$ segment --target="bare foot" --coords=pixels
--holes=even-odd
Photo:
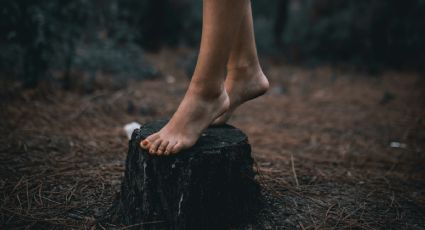
[[[228,110],[216,119],[214,120],[213,124],[216,125],[223,124],[227,122],[237,107],[245,102],[253,99],[262,95],[267,91],[269,87],[269,83],[266,77],[262,71],[260,67],[245,67],[241,68],[237,68],[229,70],[226,79],[225,84],[226,90],[229,96],[230,100],[230,105]]]
[[[158,132],[151,135],[140,143],[141,147],[149,150],[149,153],[159,155],[165,155],[174,154],[195,144],[204,129],[208,127],[213,121],[227,110],[229,106],[229,98],[224,88],[220,92],[210,93],[200,90],[200,87],[190,86],[183,100],[169,122]]]

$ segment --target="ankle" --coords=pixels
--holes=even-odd
[[[246,92],[250,92],[248,97],[256,97],[263,94],[269,90],[270,84],[267,78],[258,64],[253,66],[241,66],[228,70],[227,74],[226,83],[226,87],[228,91],[232,91],[233,88],[240,88],[242,84],[242,86]]]
[[[204,82],[200,82],[193,81],[190,85],[188,91],[195,96],[202,98],[207,100],[216,99],[222,96],[223,92],[225,92],[224,83],[219,84],[215,83],[213,83],[209,84]]]
[[[258,64],[253,64],[251,65],[246,65],[232,66],[228,66],[227,73],[227,77],[232,79],[237,80],[240,78],[246,79],[248,77],[257,78],[255,77],[263,76],[264,74],[260,65]]]
[[[242,71],[247,70],[256,71],[261,70],[261,67],[259,62],[258,59],[253,59],[245,60],[243,59],[236,62],[235,61],[231,62],[228,63],[226,67],[228,72],[231,71]]]

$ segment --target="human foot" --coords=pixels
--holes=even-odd
[[[205,93],[197,87],[191,85],[188,90],[183,100],[175,113],[168,123],[158,132],[151,135],[141,142],[140,145],[143,149],[149,150],[149,153],[159,155],[165,155],[174,154],[195,144],[204,129],[208,127],[213,121],[227,110],[229,106],[229,98],[224,88],[218,92],[212,93]]]
[[[230,99],[229,109],[224,113],[216,119],[214,120],[213,124],[217,125],[226,123],[230,118],[236,108],[245,102],[253,99],[262,95],[267,91],[269,87],[269,83],[267,78],[262,71],[260,67],[243,67],[241,68],[236,68],[228,70],[228,71],[225,83],[225,87]]]

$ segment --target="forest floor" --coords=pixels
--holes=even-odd
[[[266,95],[240,107],[229,122],[246,133],[252,146],[260,183],[267,202],[266,207],[261,213],[259,223],[245,228],[264,229],[425,229],[425,78],[413,73],[388,71],[373,75],[330,66],[304,67],[286,65],[268,58],[263,65],[271,83],[271,89]],[[171,116],[183,96],[189,81],[182,61],[194,54],[189,50],[165,50],[157,54],[147,54],[146,58],[162,72],[161,76],[149,80],[120,79],[117,88],[111,76],[98,74],[94,91],[88,94],[74,90],[67,91],[52,87],[42,87],[32,90],[21,90],[19,84],[2,81],[0,97],[1,102],[0,121],[0,229],[60,229],[64,228],[91,229],[96,220],[110,205],[120,187],[120,181],[123,174],[128,141],[122,127],[133,120],[142,123]]]

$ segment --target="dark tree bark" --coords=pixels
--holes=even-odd
[[[152,156],[138,146],[140,141],[161,128],[166,122],[153,122],[145,125],[134,131],[129,144],[129,150],[126,162],[126,169],[120,193],[108,213],[108,222],[119,223],[126,225],[133,225],[137,229],[224,229],[253,222],[260,207],[260,187],[254,179],[253,162],[251,155],[251,149],[246,135],[239,130],[229,125],[210,127],[201,136],[196,145],[173,156]]]
[[[277,10],[276,16],[273,29],[274,41],[275,45],[280,46],[281,46],[282,42],[282,35],[287,23],[288,16],[288,12],[289,0],[282,0],[278,1],[276,10]]]

